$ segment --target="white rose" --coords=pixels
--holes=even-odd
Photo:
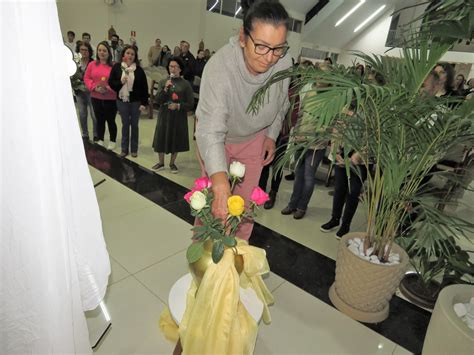
[[[206,196],[200,191],[195,191],[190,198],[190,204],[193,209],[197,211],[200,211],[206,204]]]
[[[245,165],[237,161],[235,161],[230,164],[229,172],[231,176],[239,178],[243,178],[245,174]]]

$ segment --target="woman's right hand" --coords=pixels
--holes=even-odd
[[[231,195],[230,186],[227,176],[227,174],[223,172],[219,172],[211,176],[212,186],[212,191],[214,195],[214,199],[211,206],[214,217],[222,219],[223,224],[226,220],[228,212],[227,201]]]
[[[169,79],[168,79],[165,84],[165,89],[163,89],[167,92],[169,88],[173,85],[172,81]]]
[[[128,82],[128,76],[126,75],[122,77],[121,80],[122,84],[124,84]]]

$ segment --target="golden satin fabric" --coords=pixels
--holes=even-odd
[[[187,295],[186,309],[179,328],[173,320],[167,307],[160,317],[160,329],[167,339],[175,342],[180,338],[184,354],[253,354],[258,330],[258,325],[239,300],[239,288],[252,287],[264,305],[263,320],[268,325],[271,321],[268,305],[273,303],[273,297],[263,281],[261,275],[269,272],[265,250],[247,245],[246,241],[238,240],[237,250],[239,254],[243,255],[244,263],[244,270],[240,277],[235,269],[233,250],[227,249],[219,263],[210,265],[206,272],[199,288],[193,280]]]

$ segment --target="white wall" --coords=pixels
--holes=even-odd
[[[108,30],[112,24],[120,37],[128,44],[131,30],[135,30],[140,57],[146,56],[149,47],[154,44],[155,38],[161,38],[163,44],[167,44],[172,48],[185,38],[191,43],[191,49],[196,49],[200,38],[200,18],[202,10],[202,0],[126,0],[121,4],[110,6],[106,5],[102,0],[58,0],[58,9],[62,32],[65,38],[67,30],[72,30],[76,32],[76,40],[80,38],[82,32],[89,32],[92,36],[92,43],[95,44],[107,38]]]
[[[354,50],[362,51],[365,53],[382,54],[390,48],[385,46],[385,44],[391,20],[390,12],[387,12],[376,21],[376,22],[343,48],[338,60],[338,63],[346,65],[351,65],[355,57],[348,52]],[[449,52],[444,56],[442,57],[442,61],[465,63],[474,63],[474,54],[465,52]],[[396,57],[400,56],[400,50],[396,48],[386,53],[388,55]]]
[[[149,47],[153,45],[156,38],[160,38],[163,45],[167,44],[171,49],[184,39],[191,43],[191,52],[195,55],[200,40],[204,39],[205,47],[212,51],[218,49],[228,42],[229,38],[238,33],[242,20],[206,11],[206,0],[124,0],[122,4],[111,6],[106,5],[102,0],[57,0],[58,9],[62,32],[65,39],[68,30],[73,30],[76,34],[76,40],[80,39],[82,32],[89,32],[92,36],[92,41],[94,45],[107,38],[108,30],[112,24],[119,35],[128,44],[131,30],[135,30],[140,57],[146,57]],[[288,36],[288,41],[291,47],[290,54],[296,58],[301,50],[301,34],[290,32]],[[304,20],[304,14],[289,12],[292,17]]]

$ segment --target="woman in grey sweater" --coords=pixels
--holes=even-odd
[[[275,141],[280,131],[281,125],[289,106],[288,95],[289,80],[271,87],[269,91],[269,99],[256,115],[247,114],[246,110],[254,93],[274,74],[291,66],[291,59],[286,55],[289,47],[286,41],[289,17],[283,6],[277,1],[261,0],[254,1],[248,0],[241,3],[244,19],[239,36],[234,37],[210,59],[204,70],[200,90],[200,98],[196,113],[197,122],[196,131],[196,139],[207,175],[211,178],[214,197],[212,209],[214,215],[225,220],[227,213],[227,200],[231,193],[226,169],[232,161],[239,161],[247,166],[244,181],[236,187],[233,193],[240,195],[248,202],[253,188],[258,185],[261,169],[275,158]],[[253,227],[252,223],[242,223],[237,236],[248,241]]]

